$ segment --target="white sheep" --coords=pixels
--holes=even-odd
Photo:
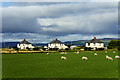
[[[99,54],[95,53],[93,54],[96,56]]]
[[[114,50],[113,53],[116,53]]]
[[[83,60],[88,60],[88,58],[83,56],[82,59]]]
[[[64,52],[64,54],[67,54],[67,52]]]
[[[76,54],[78,52],[73,52]]]
[[[113,58],[108,56],[109,55],[106,55],[106,59],[109,60],[113,60]]]
[[[107,51],[104,52],[107,53]]]
[[[78,54],[79,54],[79,51],[73,53]]]
[[[49,55],[49,53],[45,53],[48,55]]]
[[[67,58],[63,56],[61,56],[62,61],[63,60],[66,60]]]
[[[116,55],[115,57],[116,59],[120,59],[120,56]]]
[[[79,51],[77,51],[76,54],[79,54]]]
[[[59,53],[62,54],[64,54],[64,52]]]

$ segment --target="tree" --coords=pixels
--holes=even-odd
[[[13,48],[18,51],[20,49],[18,48]]]
[[[117,48],[119,51],[120,49],[120,40],[112,40],[108,43],[108,47],[107,45],[108,49],[112,49]]]

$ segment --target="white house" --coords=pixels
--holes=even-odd
[[[27,39],[24,39],[24,40],[17,44],[17,48],[24,49],[31,48],[31,49],[35,47],[29,42],[25,40]]]
[[[95,36],[94,39],[91,40],[86,43],[86,47],[89,47],[94,49],[99,48],[104,48],[104,43],[101,41],[97,39],[96,38]]]
[[[67,46],[56,38],[54,40],[49,43],[48,44],[48,48],[55,48],[64,49],[69,48]]]

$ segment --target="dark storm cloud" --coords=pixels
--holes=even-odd
[[[24,3],[18,4],[19,3],[14,3],[13,6],[11,6],[3,7],[3,15],[2,19],[3,23],[3,32],[6,33],[18,32],[37,33],[51,35],[61,35],[78,34],[109,34],[109,33],[113,34],[117,34],[118,30],[117,15],[117,8],[116,3],[26,3],[28,4]],[[14,5],[17,4],[18,6]]]

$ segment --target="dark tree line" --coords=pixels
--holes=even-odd
[[[108,47],[107,45],[108,49],[113,49],[118,48],[116,49],[120,50],[120,40],[112,40],[108,43]]]

